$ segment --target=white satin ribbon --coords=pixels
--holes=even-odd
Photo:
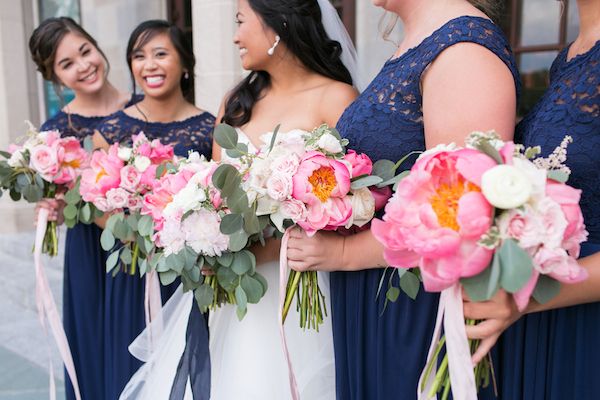
[[[446,340],[446,351],[448,355],[448,365],[450,376],[452,393],[455,400],[478,400],[471,354],[466,334],[463,310],[463,303],[460,283],[455,285],[441,292],[436,323],[426,363],[434,362],[433,367],[427,377],[425,376],[426,368],[422,371],[418,384],[417,395],[419,400],[429,400],[428,394],[433,384],[437,369],[436,365],[437,361],[433,361],[436,349],[440,339],[442,323]],[[421,391],[422,384],[425,380],[425,390]]]
[[[72,356],[68,342],[55,301],[48,282],[41,259],[42,247],[48,220],[48,210],[41,208],[38,215],[34,251],[34,257],[36,280],[36,303],[38,311],[38,316],[47,340],[48,336],[46,321],[47,320],[51,331],[72,384],[76,399],[81,400],[77,377]],[[56,392],[53,368],[51,357],[50,344],[48,341],[49,364],[50,400],[56,400]]]
[[[152,270],[146,274],[145,287],[145,297],[144,302],[146,326],[148,330],[150,348],[154,349],[160,338],[163,332],[162,311],[162,303],[158,273],[154,270]]]
[[[287,344],[283,320],[283,310],[286,296],[287,280],[287,272],[288,268],[287,261],[287,248],[291,228],[288,228],[284,234],[281,244],[280,253],[279,294],[279,310],[278,314],[280,335],[284,356],[287,363],[290,389],[293,400],[300,400],[300,396],[294,371]]]

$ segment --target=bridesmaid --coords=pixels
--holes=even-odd
[[[600,375],[600,236],[600,160],[597,155],[600,150],[600,2],[593,0],[577,0],[580,24],[580,33],[573,43],[561,51],[551,67],[549,88],[540,101],[517,127],[517,138],[527,146],[541,145],[542,156],[547,156],[569,134],[574,140],[567,149],[567,164],[572,172],[568,183],[582,191],[580,204],[589,235],[587,242],[582,245],[580,263],[589,271],[589,279],[579,284],[562,286],[559,296],[543,306],[532,302],[528,311],[532,313],[525,316],[505,332],[498,347],[502,398],[514,400],[595,399],[599,398],[597,382]],[[486,317],[487,310],[476,304],[469,304],[465,309],[470,308],[480,318]]]
[[[97,147],[106,146],[115,139],[111,136],[102,137],[93,134],[96,127],[103,118],[126,106],[131,100],[130,94],[118,91],[107,79],[109,64],[104,54],[99,48],[95,39],[73,20],[66,17],[45,19],[34,31],[29,42],[31,56],[42,76],[53,84],[58,96],[62,99],[62,87],[69,87],[75,94],[75,98],[42,125],[41,130],[59,130],[63,136],[73,136],[83,141],[87,136],[92,136]],[[101,229],[95,225],[78,224],[67,231],[65,251],[63,294],[63,323],[73,357],[82,399],[104,399],[103,365],[104,276],[106,255],[100,246]],[[48,199],[40,202],[37,207],[50,209],[50,220],[62,222],[63,201]],[[67,399],[75,398],[73,388],[67,374],[65,378]]]
[[[174,146],[176,155],[186,157],[189,151],[194,150],[209,158],[211,154],[212,136],[215,119],[213,115],[196,107],[186,99],[193,87],[193,75],[195,60],[191,46],[180,29],[166,21],[152,20],[141,23],[130,36],[127,49],[127,60],[134,83],[143,90],[145,96],[142,101],[107,118],[98,128],[100,134],[118,137],[119,141],[130,142],[132,135],[143,131],[150,140],[160,139],[162,143]],[[104,345],[105,363],[105,389],[107,398],[116,400],[128,381],[142,363],[129,353],[128,346],[145,328],[144,302],[145,279],[122,271],[115,276],[106,275]],[[163,303],[172,295],[178,283],[161,288]]]
[[[503,139],[512,140],[515,121],[516,100],[519,84],[518,72],[508,44],[500,28],[469,1],[407,0],[373,0],[374,4],[399,17],[404,24],[405,36],[398,49],[367,88],[340,118],[337,126],[341,134],[349,139],[351,148],[367,154],[375,161],[379,159],[397,160],[412,151],[421,151],[441,143],[461,142],[473,130],[496,130]],[[368,231],[345,237],[332,233],[320,233],[308,239],[302,231],[294,230],[289,245],[289,264],[293,269],[339,271],[331,273],[331,293],[336,365],[337,398],[341,400],[364,399],[416,398],[418,377],[425,364],[437,312],[438,295],[421,291],[414,301],[403,294],[384,311],[384,296],[377,296],[378,284],[384,273],[383,248]]]

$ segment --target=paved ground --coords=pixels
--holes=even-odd
[[[35,287],[33,257],[31,250],[34,239],[34,232],[14,234],[0,234],[0,400],[41,400],[49,398],[49,379],[48,370],[49,360],[47,343],[51,344],[51,357],[54,368],[57,388],[57,400],[64,399],[63,369],[59,355],[52,341],[44,336],[37,314],[35,303]],[[52,260],[45,258],[46,273],[59,310],[62,310],[62,267],[63,254],[62,247],[59,255]],[[60,242],[64,246],[64,230],[60,235]]]

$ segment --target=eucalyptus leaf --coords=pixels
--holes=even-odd
[[[231,126],[227,124],[220,124],[215,127],[213,136],[218,145],[225,149],[231,149],[235,148],[238,142],[238,135],[236,130]]]
[[[93,152],[94,148],[93,140],[91,135],[89,135],[85,137],[83,141],[83,146],[86,152],[87,151],[89,153]]]
[[[238,175],[238,171],[232,165],[226,164],[222,164],[217,168],[213,174],[212,179],[213,184],[216,188],[221,189],[224,187],[228,174]]]
[[[261,283],[256,279],[248,275],[244,275],[241,280],[240,284],[244,291],[247,295],[247,301],[252,304],[257,304],[263,296],[265,292]]]
[[[120,256],[121,261],[126,265],[130,265],[132,261],[132,253],[130,247],[126,246],[124,246]]]
[[[100,240],[102,248],[106,251],[109,251],[114,247],[115,243],[115,238],[111,231],[107,229],[104,229],[101,235]]]
[[[393,178],[395,174],[395,165],[393,161],[383,159],[377,161],[373,164],[373,168],[371,174],[372,175],[380,177],[384,181],[388,180]]]
[[[86,223],[90,223],[91,221],[91,216],[92,212],[91,207],[89,203],[85,203],[81,209],[80,208],[79,216],[81,221]]]
[[[356,180],[351,183],[351,188],[354,190],[360,189],[366,187],[372,186],[380,184],[383,180],[381,177],[377,176],[366,176]]]
[[[114,251],[107,257],[106,266],[106,272],[109,273],[118,265],[119,258],[120,252],[118,251]]]
[[[77,189],[77,187],[75,188],[70,190],[65,194],[64,199],[66,203],[71,204],[77,204],[81,200],[81,196],[76,189]]]
[[[265,294],[268,289],[268,284],[266,280],[261,274],[257,273],[251,276],[258,281],[262,286],[263,288],[263,294],[264,292]]]
[[[199,283],[200,281],[201,273],[200,268],[192,268],[189,272],[189,274],[188,274],[191,280],[195,283]]]
[[[216,274],[218,283],[227,291],[233,291],[237,282],[239,278],[230,268],[222,267],[217,269]]]
[[[249,206],[248,199],[246,192],[238,186],[232,192],[227,198],[227,205],[231,212],[240,214],[245,213],[249,210]],[[226,189],[224,187],[223,191],[224,193]]]
[[[503,160],[498,150],[493,146],[492,146],[488,140],[482,140],[477,143],[475,147],[479,150],[493,159],[499,164],[504,164]]]
[[[154,233],[154,229],[152,217],[148,215],[144,215],[139,218],[137,226],[139,234],[143,236],[150,236]]]
[[[390,179],[386,181],[384,181],[377,185],[380,188],[392,185],[394,185],[394,189],[395,188],[397,184],[410,174],[410,171],[406,170],[408,171],[404,171]]]
[[[270,141],[268,153],[270,153],[272,150],[275,144],[279,131],[281,125],[277,125],[274,130]]]
[[[163,272],[159,273],[159,275],[160,281],[163,286],[167,286],[175,281],[178,275],[176,272],[172,271],[165,271],[167,272]]]
[[[249,153],[248,146],[247,144],[243,143],[238,143],[236,147],[232,149],[228,149],[226,150],[226,154],[231,158],[239,158]]]
[[[33,185],[24,186],[22,193],[23,197],[29,202],[31,203],[35,203],[41,200],[43,196],[43,193],[41,188],[36,185],[31,184]]]
[[[532,294],[533,298],[539,303],[543,305],[559,294],[561,284],[556,280],[548,276],[544,275],[539,275],[536,285]]]
[[[70,204],[63,209],[63,214],[65,218],[71,220],[76,218],[78,214],[78,209],[74,205]]]
[[[234,257],[233,261],[231,265],[231,270],[240,276],[243,275],[252,269],[252,259],[248,256],[247,251],[241,251],[237,253],[234,253]]]
[[[19,201],[21,198],[21,194],[15,190],[11,188],[10,191],[10,198],[14,201]]]
[[[240,307],[238,304],[238,306],[236,309],[236,313],[238,317],[238,320],[242,321],[247,312],[247,307]]]
[[[390,287],[389,287],[386,293],[386,297],[389,301],[394,302],[396,302],[400,294],[400,289],[396,287],[392,286]]]
[[[240,191],[241,177],[237,171],[235,173],[231,173],[227,174],[224,185],[221,190],[222,196],[227,198],[227,203],[230,209],[231,207],[229,197]],[[239,196],[242,197],[244,196]]]
[[[417,276],[411,272],[407,272],[400,277],[400,287],[404,293],[413,300],[415,300],[418,294],[420,287],[420,282]]]
[[[244,217],[244,228],[245,232],[251,235],[261,232],[261,225],[259,219],[255,213],[252,209],[248,209],[244,214],[243,219]]]
[[[239,231],[234,233],[230,235],[230,249],[232,252],[236,252],[241,250],[245,248],[248,243],[248,239],[249,237],[245,231],[241,230]]]
[[[248,298],[247,300],[247,295],[244,290],[241,286],[237,286],[235,290],[235,295],[236,301],[238,308],[246,308],[247,306]]]
[[[223,218],[220,224],[220,232],[226,235],[231,235],[241,230],[243,226],[243,218],[241,214],[226,214]]]
[[[222,265],[226,267],[230,267],[233,261],[234,257],[235,256],[231,253],[223,253],[222,255],[218,257],[218,262]]]
[[[550,179],[560,183],[565,183],[567,182],[569,178],[569,174],[565,173],[564,171],[558,170],[549,170],[547,174],[548,179]]]
[[[133,213],[126,217],[126,221],[133,231],[137,231],[138,229],[138,224],[140,216],[139,214],[135,213]]]
[[[501,269],[500,278],[500,286],[510,293],[514,293],[523,288],[530,278],[533,271],[532,261],[529,255],[518,245],[514,239],[509,239],[504,241],[498,252]]]
[[[206,312],[209,306],[212,304],[214,296],[214,291],[212,287],[207,284],[203,284],[194,291],[194,296],[201,311]]]

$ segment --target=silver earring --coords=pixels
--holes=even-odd
[[[184,79],[187,79],[185,80],[189,79],[189,73],[186,71],[184,74]]]
[[[269,56],[273,56],[274,52],[276,48],[280,42],[281,39],[279,35],[276,35],[275,40],[275,42],[272,47],[268,49],[267,53]]]

